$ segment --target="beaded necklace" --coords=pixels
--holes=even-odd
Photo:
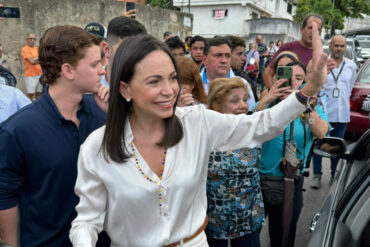
[[[162,189],[161,182],[163,174],[165,162],[166,158],[167,148],[165,149],[163,157],[163,160],[161,164],[161,168],[159,176],[159,181],[154,180],[148,177],[144,172],[142,168],[139,163],[138,158],[135,151],[135,148],[132,141],[130,144],[131,150],[135,159],[136,167],[137,165],[138,170],[143,177],[148,181],[152,183],[156,184],[159,186],[158,191],[158,197],[160,209],[160,213],[162,216]]]

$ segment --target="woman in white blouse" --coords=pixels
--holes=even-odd
[[[95,246],[97,235],[103,228],[109,235],[114,246],[208,246],[205,234],[207,202],[206,195],[207,163],[210,150],[228,150],[245,147],[252,148],[281,134],[285,126],[306,109],[298,94],[293,94],[272,109],[255,113],[251,116],[222,114],[206,109],[203,105],[175,108],[180,88],[177,79],[177,70],[175,60],[166,46],[150,35],[127,38],[117,50],[112,68],[109,107],[106,126],[99,129],[92,133],[81,147],[78,164],[78,176],[75,191],[81,200],[76,208],[78,215],[72,223],[70,238],[74,246]],[[327,57],[323,54],[316,26],[314,50],[311,79],[302,90],[302,95],[315,95],[326,80],[325,66]]]

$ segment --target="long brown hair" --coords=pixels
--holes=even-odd
[[[200,103],[206,104],[207,102],[207,97],[204,89],[203,84],[197,65],[192,61],[188,58],[184,57],[181,57],[177,59],[177,63],[179,71],[179,80],[181,84],[192,85],[190,86],[194,85],[194,87],[192,93],[194,97],[194,99],[198,101]]]
[[[124,40],[117,49],[113,62],[110,85],[110,95],[106,126],[102,144],[102,148],[104,157],[108,162],[108,158],[116,162],[121,163],[125,162],[131,155],[126,148],[126,143],[124,138],[125,130],[125,126],[131,113],[132,103],[125,100],[120,93],[120,86],[121,80],[129,84],[134,75],[136,65],[149,54],[154,51],[159,50],[164,51],[170,58],[176,70],[177,68],[175,60],[170,50],[164,43],[149,35],[137,35],[139,36],[130,37]],[[165,147],[170,147],[175,145],[183,138],[183,129],[180,121],[174,113],[171,117],[164,119],[165,131],[163,138],[157,145]],[[176,104],[174,104],[174,111],[175,113]]]

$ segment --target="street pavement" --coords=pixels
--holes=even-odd
[[[303,193],[304,197],[303,201],[304,205],[299,219],[297,229],[295,242],[295,246],[300,247],[307,246],[310,236],[309,228],[311,221],[313,217],[321,208],[325,198],[328,193],[330,189],[329,181],[330,179],[330,159],[323,158],[322,163],[322,168],[323,174],[321,180],[321,188],[318,190],[313,189],[310,187],[310,183],[313,176],[312,167],[312,162],[310,169],[310,176],[305,178],[303,187],[305,190]],[[260,237],[261,241],[261,247],[270,247],[268,231],[268,219],[266,219],[266,225],[262,229]]]

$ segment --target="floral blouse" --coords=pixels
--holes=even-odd
[[[264,222],[264,205],[260,186],[259,169],[259,159],[260,149],[251,149],[245,148],[224,152],[212,151],[209,157],[207,187],[207,192],[208,206],[207,213],[209,220],[206,231],[209,236],[216,239],[234,239],[249,234],[261,228]]]

